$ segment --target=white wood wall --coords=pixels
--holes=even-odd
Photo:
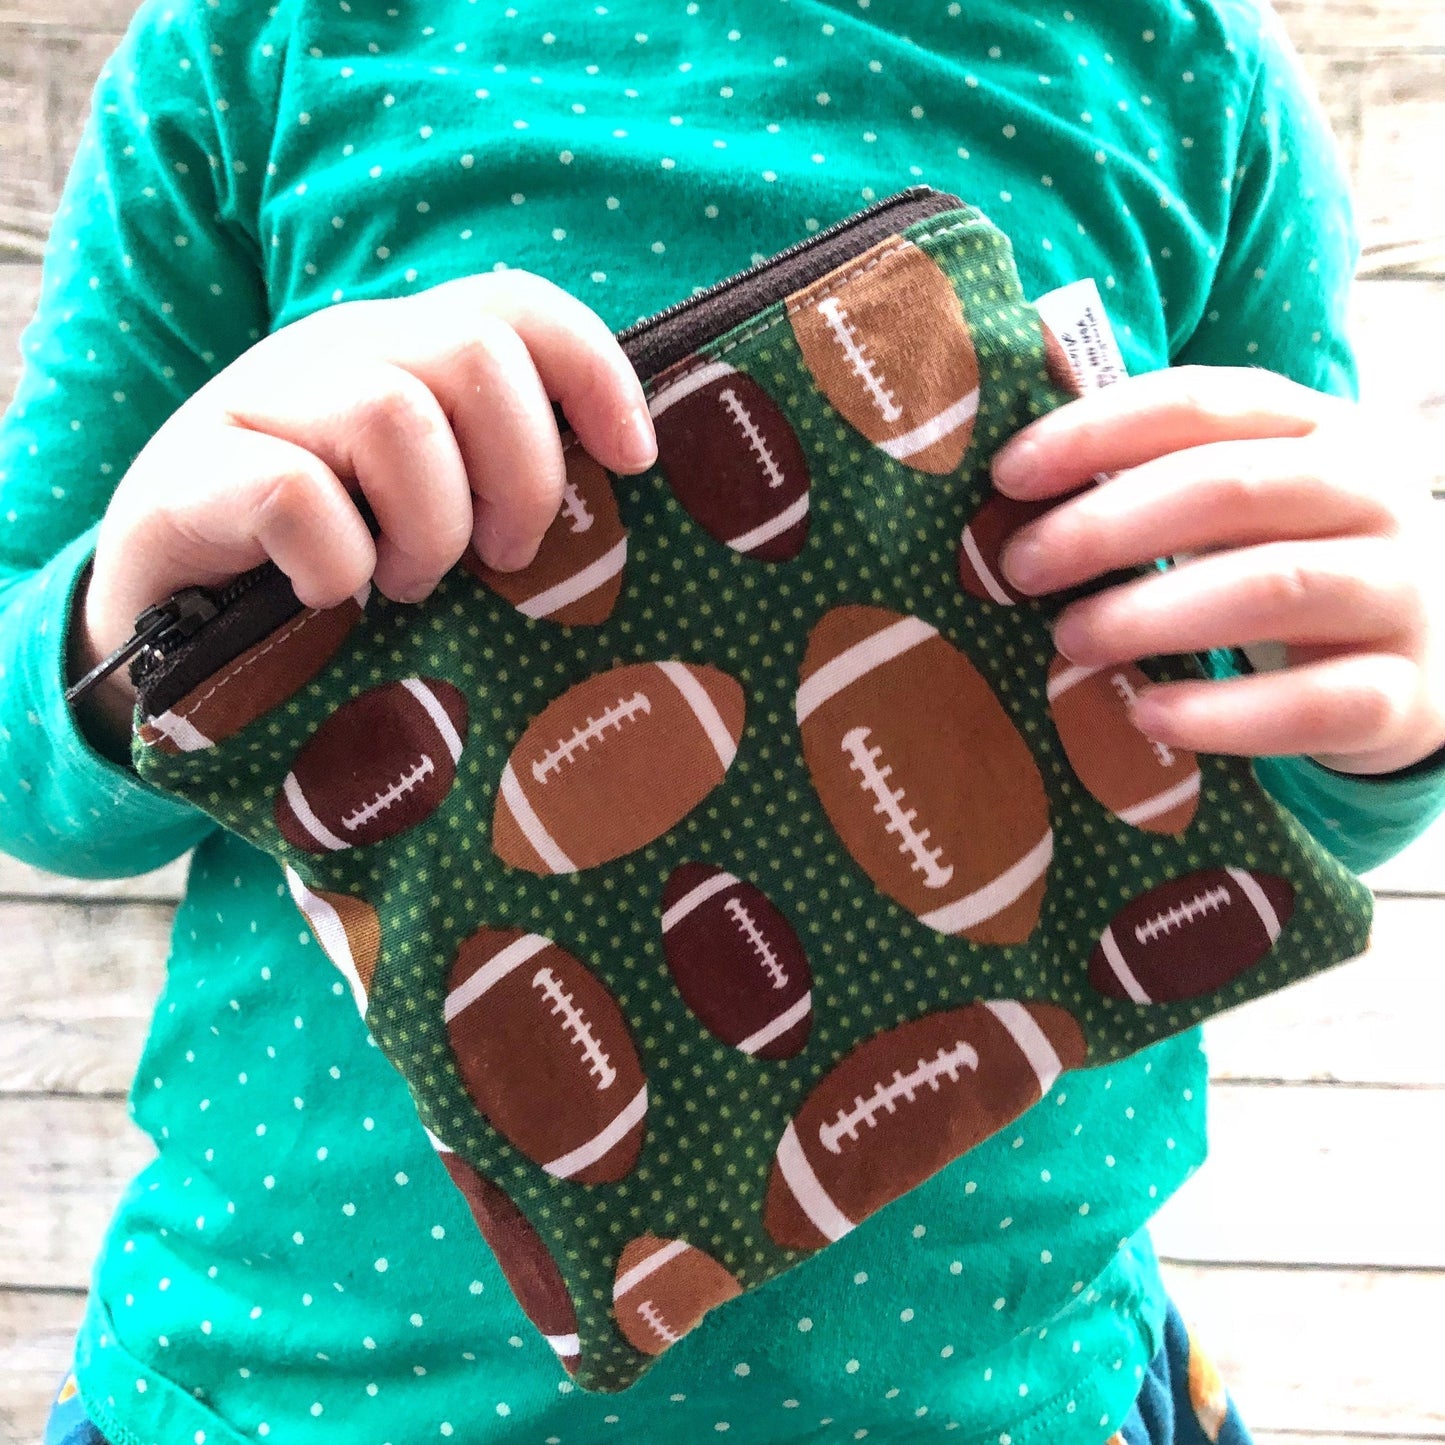
[[[1371,958],[1239,1012],[1211,1027],[1214,1153],[1208,1167],[1163,1213],[1155,1233],[1173,1288],[1265,1445],[1327,1445],[1342,1440],[1445,1441],[1445,1054],[1445,825],[1372,879],[1380,896],[1376,949]],[[32,1445],[69,1354],[95,1246],[116,1197],[147,1151],[125,1117],[123,1098],[164,969],[167,935],[184,865],[126,883],[84,884],[0,861],[0,1445]],[[1278,0],[1334,123],[1352,168],[1367,248],[1355,305],[1368,394],[1416,424],[1426,476],[1445,494],[1445,179],[1445,0]],[[0,399],[8,396],[17,368],[15,339],[37,296],[39,255],[94,75],[132,10],[131,0],[0,0]]]

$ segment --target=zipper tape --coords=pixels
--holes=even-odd
[[[854,258],[885,237],[927,218],[966,207],[960,197],[919,185],[890,196],[755,265],[620,331],[616,337],[642,380],[646,381],[746,320]],[[205,589],[185,588],[138,618],[136,635],[66,694],[73,703],[101,678],[133,656],[131,674],[142,715],[153,716],[168,709],[207,678],[303,610],[285,574],[268,561],[212,596],[216,615],[189,629],[181,623],[185,595]],[[375,535],[377,525],[363,497],[352,496]],[[173,625],[157,629],[156,614],[170,618]]]

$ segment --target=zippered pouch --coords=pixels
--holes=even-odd
[[[373,591],[326,612],[304,609],[274,566],[258,568],[219,596],[189,589],[150,614],[132,753],[142,778],[193,803],[279,861],[296,903],[349,987],[526,1312],[582,1388],[622,1390],[711,1311],[822,1250],[1033,1106],[1065,1071],[1115,1061],[1222,1010],[1362,952],[1369,932],[1370,894],[1260,789],[1247,760],[1194,756],[1150,743],[1129,724],[1128,701],[1147,681],[1199,676],[1208,662],[1193,656],[1091,671],[1053,654],[1048,622],[1066,599],[1018,601],[997,572],[998,549],[1027,512],[991,493],[988,461],[1010,435],[1078,390],[1066,348],[1021,294],[1008,238],[954,196],[910,190],[622,334],[658,426],[660,464],[641,478],[613,479],[573,444],[565,503],[532,567],[501,576],[469,555],[424,604],[396,605]]]

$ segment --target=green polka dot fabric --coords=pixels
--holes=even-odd
[[[1128,699],[1148,681],[1199,675],[1195,658],[1090,673],[1053,653],[1049,604],[1010,602],[993,568],[1000,537],[987,463],[1008,436],[1072,395],[1066,362],[1020,289],[1008,238],[976,211],[958,207],[889,236],[646,381],[662,458],[647,476],[613,481],[573,447],[566,502],[532,569],[503,579],[469,557],[423,605],[397,605],[373,591],[329,613],[297,612],[142,724],[133,755],[144,779],[191,802],[283,863],[293,898],[350,987],[524,1309],[581,1388],[623,1390],[710,1311],[809,1258],[1033,1106],[1062,1072],[1113,1062],[1225,1009],[1362,952],[1369,932],[1369,893],[1260,789],[1247,762],[1156,749],[1128,725]]]

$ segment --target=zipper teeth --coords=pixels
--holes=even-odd
[[[685,311],[750,280],[803,252],[850,230],[885,211],[935,193],[934,189],[926,184],[909,188],[874,204],[776,253],[768,258],[650,316],[617,335],[618,344],[624,345]]]

